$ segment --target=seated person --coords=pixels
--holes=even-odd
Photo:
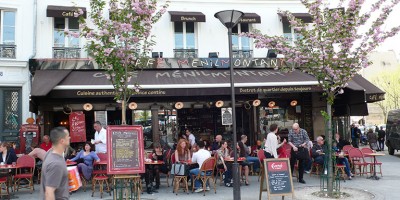
[[[50,137],[48,135],[44,135],[42,140],[44,141],[40,144],[40,148],[46,151],[47,151],[52,148],[52,144],[50,140]]]
[[[335,138],[334,143],[335,141],[337,145],[337,149],[340,150],[342,150],[345,145],[350,145],[350,142],[344,140],[340,138],[340,134],[338,133],[335,134]]]
[[[155,178],[156,185],[155,186],[156,189],[159,189],[160,183],[160,172],[167,174],[169,170],[168,171],[167,164],[165,163],[162,165],[152,165],[153,167],[153,178]],[[164,154],[163,149],[162,149],[160,144],[158,143],[153,144],[154,148],[152,155],[152,159],[155,160],[164,162]]]
[[[324,144],[324,140],[323,137],[319,136],[317,138],[317,144],[312,147],[312,156],[314,160],[314,162],[320,164],[320,165],[324,165],[324,161],[325,153],[324,154],[326,148]]]
[[[76,156],[71,159],[67,159],[67,161],[79,162],[77,166],[80,173],[84,175],[84,177],[86,180],[90,180],[93,170],[93,163],[94,161],[99,162],[100,160],[96,153],[93,151],[91,151],[92,147],[90,142],[86,142],[84,148],[84,150],[81,150]]]
[[[337,158],[337,164],[345,165],[345,169],[346,175],[347,175],[349,180],[351,180],[354,175],[351,173],[350,166],[348,159],[343,155],[339,154]],[[333,150],[338,152],[340,151],[337,146],[336,142],[333,142]]]
[[[17,157],[15,152],[13,148],[10,148],[6,142],[4,142],[0,144],[0,163],[7,164],[7,165],[11,165],[12,163],[17,161]]]
[[[204,149],[205,148],[204,143],[205,142],[199,142],[197,146],[198,146],[199,150],[195,153],[193,155],[192,159],[192,163],[198,163],[199,167],[200,168],[195,168],[190,170],[190,174],[192,178],[192,174],[193,175],[197,176],[199,174],[200,170],[201,167],[204,161],[211,157],[211,155],[209,151]],[[196,179],[195,184],[195,191],[196,193],[204,191],[203,190],[201,180]],[[206,184],[207,188],[206,190],[209,190],[208,182],[208,180]],[[208,172],[207,173],[208,175]]]
[[[217,135],[215,138],[215,140],[212,145],[211,149],[212,151],[216,151],[219,150],[220,146],[221,148],[222,142],[222,137],[221,135]]]
[[[227,165],[227,163],[225,163],[224,159],[229,158],[230,158],[229,149],[228,150],[228,145],[227,141],[221,141],[222,145],[221,146],[217,151],[218,155],[217,166],[218,169],[224,169],[226,171],[228,170]]]

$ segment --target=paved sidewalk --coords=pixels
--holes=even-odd
[[[400,199],[400,153],[397,153],[393,156],[388,155],[387,150],[384,156],[378,158],[379,161],[383,162],[382,170],[384,175],[379,181],[366,179],[366,176],[358,176],[351,180],[345,182],[341,182],[341,187],[346,187],[369,191],[378,197],[374,199],[382,199],[393,200]],[[221,186],[219,186],[219,180],[217,180],[217,194],[214,194],[213,190],[206,192],[206,196],[204,198],[203,193],[193,193],[187,194],[180,191],[176,196],[172,191],[172,187],[166,187],[164,178],[161,181],[161,187],[158,193],[151,195],[145,193],[141,196],[143,200],[163,200],[167,199],[182,200],[205,200],[209,199],[220,200],[229,200],[233,199],[233,193],[232,188]],[[259,183],[257,180],[258,176],[252,176],[251,181],[249,186],[241,186],[241,200],[257,200],[259,193]],[[81,200],[100,199],[99,192],[95,193],[94,197],[91,197],[91,190],[89,187],[86,193],[81,189],[71,195],[71,200]],[[296,188],[308,186],[319,186],[320,179],[315,176],[310,177],[308,174],[305,174],[305,180],[307,184],[301,184],[296,182],[295,177],[294,179],[295,195],[303,195],[298,191],[296,194]],[[39,185],[35,185],[35,191],[32,195],[26,190],[23,189],[15,194],[20,199],[40,199],[39,192],[40,188]],[[108,194],[104,194],[102,198],[107,200],[113,198]],[[263,199],[267,199],[266,192],[263,195]],[[274,199],[282,199],[279,197],[275,197]],[[284,198],[288,200],[292,198]]]

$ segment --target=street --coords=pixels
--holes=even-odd
[[[383,176],[379,181],[366,179],[367,176],[357,176],[352,179],[354,180],[346,180],[346,182],[341,181],[341,187],[346,187],[369,191],[375,195],[377,199],[395,200],[400,198],[399,182],[400,178],[400,153],[396,152],[394,156],[390,156],[386,150],[385,153],[386,155],[378,158],[382,163]],[[191,193],[187,194],[182,192],[182,190],[179,191],[178,195],[172,194],[172,187],[166,187],[164,177],[161,181],[161,186],[157,193],[150,195],[144,192],[140,199],[147,200],[161,200],[165,199],[186,200],[189,198],[192,200],[209,199],[228,200],[233,199],[233,195],[232,188],[221,186],[219,184],[219,176],[217,182],[217,194],[213,194],[213,188],[211,191],[207,192],[205,198],[202,193]],[[249,186],[241,185],[241,200],[254,200],[258,199],[259,191],[259,183],[257,180],[258,176],[251,176],[251,181]],[[86,192],[81,189],[71,195],[71,200],[101,199],[98,191],[91,198],[91,189],[89,186]],[[295,195],[303,195],[300,193],[296,193],[296,188],[298,189],[307,186],[315,186],[319,187],[320,179],[314,175],[310,178],[309,174],[305,174],[306,185],[297,183],[295,178],[293,178],[295,190]],[[28,190],[21,189],[16,195],[21,199],[38,199],[40,194],[39,193],[40,189],[39,185],[35,185],[35,192],[31,195]],[[113,199],[107,193],[103,194],[103,199]],[[268,193],[264,192],[263,195],[263,199],[266,199]],[[281,199],[279,196],[272,199]],[[357,199],[356,197],[352,199]]]

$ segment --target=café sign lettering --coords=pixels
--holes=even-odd
[[[196,17],[192,16],[192,17],[181,16],[181,21],[197,21]]]

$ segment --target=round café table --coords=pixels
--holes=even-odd
[[[380,153],[365,153],[365,155],[373,156],[374,160],[373,158],[374,162],[374,170],[373,175],[367,178],[368,179],[378,180],[381,179],[377,176],[376,175],[376,165],[377,161],[376,160],[376,156],[383,156],[386,154]]]
[[[243,181],[242,178],[242,172],[241,174],[242,170],[242,165],[239,164],[239,170],[238,168],[239,172],[239,179]],[[234,161],[234,157],[229,157],[231,158],[225,158],[224,160],[225,162],[229,162],[233,163]],[[244,157],[238,157],[237,162],[240,163],[246,160],[246,158]]]

